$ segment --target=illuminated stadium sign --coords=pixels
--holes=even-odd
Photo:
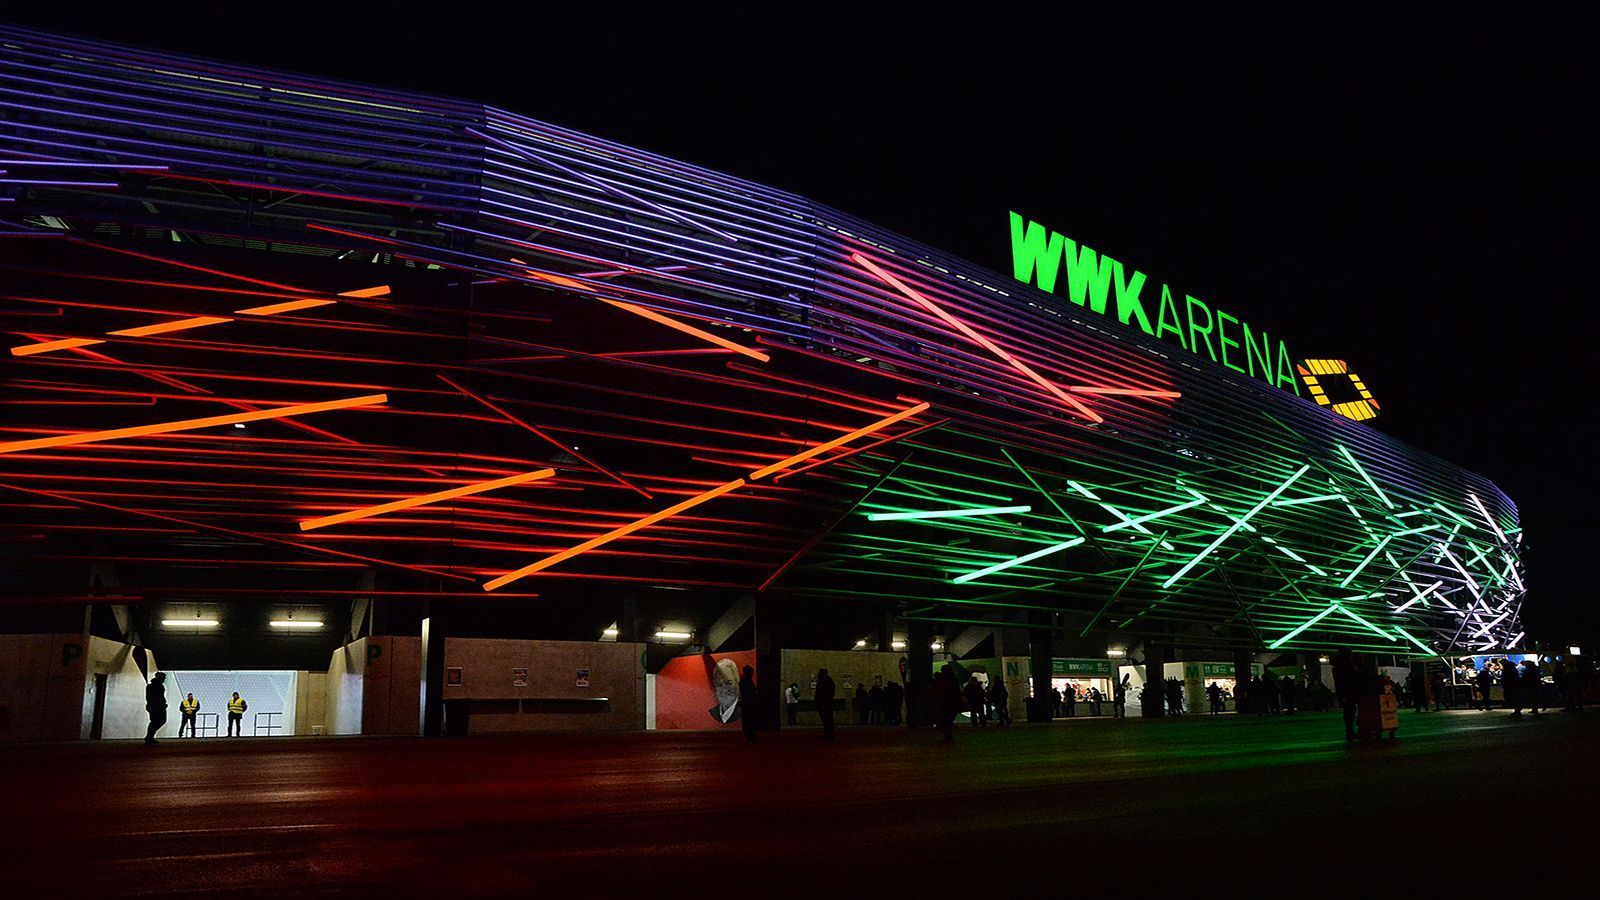
[[[1193,295],[1183,294],[1181,306],[1168,284],[1162,283],[1157,299],[1146,293],[1147,280],[1144,271],[1128,270],[1121,262],[1012,211],[1009,215],[1014,278],[1055,294],[1065,285],[1064,294],[1074,304],[1105,316],[1111,308],[1120,324],[1136,326],[1146,334],[1170,341],[1235,371],[1299,395],[1303,379],[1320,405],[1331,405],[1324,392],[1304,366],[1297,368],[1285,343],[1224,310],[1214,309]],[[1374,417],[1377,405],[1363,385],[1356,381],[1362,399],[1351,403],[1332,403],[1333,410],[1354,420]]]

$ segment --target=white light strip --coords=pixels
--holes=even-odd
[[[688,640],[692,638],[692,633],[688,632],[665,630],[660,630],[655,633],[655,638],[666,640]]]
[[[161,622],[164,627],[171,628],[193,627],[194,628],[209,628],[216,627],[220,624],[218,620],[214,619],[200,619],[165,619]]]
[[[322,628],[324,623],[318,620],[298,620],[287,619],[283,620],[273,620],[269,623],[273,628],[296,629],[318,629]]]

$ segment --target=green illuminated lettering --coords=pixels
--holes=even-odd
[[[1163,284],[1161,298],[1158,313],[1158,322],[1156,336],[1159,338],[1169,330],[1176,335],[1178,343],[1186,350],[1190,349],[1183,332],[1179,325],[1181,321],[1168,285]]]
[[[1213,314],[1201,300],[1185,294],[1189,328],[1190,346],[1193,352],[1198,354],[1201,340],[1196,335],[1203,335],[1206,349],[1208,354],[1213,361],[1217,361],[1217,357],[1211,342],[1211,333],[1214,327]],[[1196,325],[1195,308],[1204,312],[1206,323],[1203,329]]]
[[[1285,344],[1280,340],[1278,347],[1278,368],[1275,385],[1281,388],[1287,387],[1299,396],[1300,392],[1299,380],[1294,375],[1293,364]]]
[[[1113,261],[1100,256],[1091,248],[1086,245],[1077,245],[1068,238],[1065,243],[1065,255],[1069,288],[1069,298],[1075,305],[1084,306],[1087,299],[1090,310],[1100,314],[1105,312]]]
[[[1123,277],[1124,269],[1120,262],[1112,261],[1115,280],[1118,318],[1123,325],[1129,324],[1130,315],[1137,319],[1138,325],[1146,334],[1153,334],[1150,322],[1139,298],[1146,276],[1142,272],[1135,270],[1131,279],[1125,282]]]
[[[1221,350],[1221,361],[1224,366],[1241,373],[1245,373],[1245,369],[1229,361],[1228,350],[1230,346],[1237,348],[1241,345],[1235,340],[1228,338],[1224,327],[1225,323],[1239,324],[1239,320],[1224,311],[1219,310],[1216,314],[1217,321],[1216,326],[1218,340]]]
[[[1017,212],[1010,212],[1010,223],[1014,276],[1018,281],[1029,282],[1037,270],[1037,285],[1041,290],[1054,293],[1057,276],[1065,238],[1032,221],[1025,221]]]
[[[1271,350],[1270,339],[1267,333],[1263,331],[1260,335],[1261,340],[1259,350],[1254,341],[1250,327],[1247,323],[1242,322],[1247,363],[1250,376],[1260,378],[1270,384],[1275,384],[1275,377],[1273,367],[1271,363]],[[1256,372],[1256,360],[1260,361],[1260,375]]]

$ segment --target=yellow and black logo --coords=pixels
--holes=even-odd
[[[1307,359],[1296,366],[1298,374],[1318,404],[1330,408],[1335,412],[1353,420],[1362,421],[1376,417],[1380,406],[1357,374],[1349,370],[1348,364],[1342,360],[1315,360]],[[1359,395],[1356,399],[1338,400],[1331,398],[1319,378],[1330,378],[1330,384],[1339,385],[1346,379]],[[1336,393],[1349,394],[1341,387],[1336,387]]]

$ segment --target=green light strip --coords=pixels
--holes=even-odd
[[[1393,639],[1393,636],[1379,627],[1352,611],[1336,603],[1335,606],[1348,617],[1379,635],[1387,640]]]
[[[958,576],[953,579],[956,583],[965,583],[1009,568],[1024,563],[1082,544],[1086,538],[1078,537],[1011,559],[977,571]]]
[[[1032,507],[1027,505],[967,508],[912,512],[870,513],[866,515],[869,521],[890,521],[932,519],[1000,515],[1031,512]]]
[[[1153,535],[1151,531],[1140,524],[1134,523],[1132,519],[1115,507],[1103,501],[1095,494],[1076,481],[1070,480],[1066,483],[1076,491],[1097,504],[1120,519],[1127,527],[1131,527],[1142,534]],[[1162,542],[1161,546],[1168,550],[1177,550],[1170,542]]]
[[[1310,464],[1305,464],[1254,507],[1225,531],[1199,554],[1188,562],[1162,584],[1162,588],[1169,588],[1231,536],[1251,518],[1274,500],[1305,473],[1310,468]]]
[[[1436,524],[1428,526],[1396,532],[1384,537],[1364,559],[1340,582],[1339,587],[1346,587],[1377,555],[1387,544],[1392,539],[1432,530],[1441,527]]]
[[[1206,502],[1205,497],[1162,510],[1109,525],[1102,526],[1101,530],[1108,533],[1130,527],[1135,527],[1149,521],[1194,507]]]
[[[1411,634],[1398,625],[1394,627],[1395,632],[1412,642],[1422,649],[1429,657],[1434,657],[1438,655],[1431,647]]]
[[[1297,498],[1285,500],[1280,500],[1273,504],[1274,507],[1283,507],[1345,499],[1344,494],[1334,494],[1322,495],[1304,498]]]
[[[1387,496],[1367,472],[1356,460],[1352,454],[1342,445],[1338,445],[1337,449],[1350,463],[1358,472],[1388,508],[1392,509],[1396,506]]]
[[[1274,642],[1268,645],[1268,649],[1277,649],[1308,629],[1340,607],[1336,603],[1329,606]]]

